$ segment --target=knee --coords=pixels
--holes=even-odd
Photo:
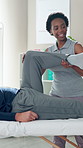
[[[38,56],[37,53],[38,52],[32,51],[27,51],[26,56],[30,58],[30,59],[34,59],[34,57]]]
[[[35,51],[27,51],[26,54],[28,56],[32,56],[34,52]]]

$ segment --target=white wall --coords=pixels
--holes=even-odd
[[[2,86],[3,82],[3,25],[0,21],[0,86]]]
[[[3,73],[4,73],[3,78],[3,86],[19,87],[19,56],[20,52],[22,52],[26,50],[27,46],[27,0],[0,0],[0,22],[2,22],[4,26],[4,36],[3,53],[3,68],[4,66]]]
[[[82,46],[83,44],[83,0],[71,0],[71,36],[73,36],[77,41],[81,42]]]

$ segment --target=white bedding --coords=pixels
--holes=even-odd
[[[76,119],[60,120],[38,120],[30,122],[24,123],[5,121],[0,121],[0,138],[4,138],[14,136],[14,137],[31,136],[46,136],[63,135],[83,135],[83,118],[79,118],[81,119]]]

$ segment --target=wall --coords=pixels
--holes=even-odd
[[[83,44],[83,30],[82,32],[83,28],[83,18],[82,20],[83,16],[83,0],[71,0],[71,36],[73,36],[77,41],[81,42],[82,46]]]
[[[3,25],[0,21],[0,87],[3,83]]]
[[[4,37],[3,44],[3,74],[4,72],[3,79],[3,86],[15,87],[19,87],[19,55],[20,53],[25,51],[27,47],[27,0],[0,0],[0,22],[2,22],[4,27]]]
[[[82,31],[83,25],[82,12],[83,14],[82,10],[83,12],[83,0],[71,0],[70,12],[71,18],[71,36],[73,37],[83,44],[83,35]],[[48,47],[49,46],[50,46],[49,44],[45,45],[40,45],[36,44],[36,26],[35,28],[36,22],[36,0],[28,0],[28,49],[32,49],[37,48],[44,49]]]

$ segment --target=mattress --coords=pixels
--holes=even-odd
[[[46,136],[63,135],[83,135],[83,118],[78,118],[80,119],[75,119],[59,120],[37,120],[30,122],[24,122],[20,123],[22,122],[6,121],[0,121],[0,138],[14,137],[31,136]]]

